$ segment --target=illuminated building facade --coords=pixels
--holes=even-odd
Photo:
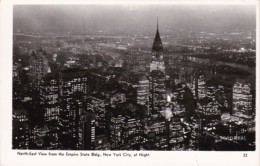
[[[30,56],[30,60],[29,73],[32,84],[32,87],[36,89],[37,90],[39,90],[40,84],[42,79],[48,72],[49,67],[48,65],[48,61],[46,57],[46,51],[45,51],[40,48],[35,51],[32,52]]]
[[[85,150],[93,150],[95,147],[96,136],[95,133],[95,119],[94,115],[90,112],[83,112],[81,116],[80,115],[79,124],[79,131],[78,133],[79,135],[78,140],[79,138],[78,144],[79,142],[78,149]]]
[[[13,148],[16,149],[28,149],[29,147],[29,132],[28,115],[26,109],[20,108],[15,108],[14,112],[13,113],[13,119],[12,117],[13,122],[13,126],[15,126],[15,128],[13,128]]]
[[[44,108],[44,117],[45,121],[58,120],[59,114],[59,105],[58,101],[59,95],[59,90],[58,75],[54,75],[50,73],[49,73],[41,80],[40,91],[41,104]]]
[[[115,116],[111,117],[110,132],[111,136],[110,134],[111,145],[111,149],[120,149],[122,145],[122,132],[123,132],[122,130],[124,123],[125,118],[121,115],[114,115]]]
[[[242,83],[238,82],[233,85],[233,95],[232,100],[233,98],[233,114],[240,113],[241,113],[245,115],[251,115],[252,113],[252,102],[251,85],[248,83]]]
[[[60,85],[60,103],[59,122],[62,127],[63,133],[62,131],[62,136],[64,140],[63,144],[68,145],[74,147],[72,146],[76,146],[76,140],[78,140],[78,132],[79,120],[80,116],[82,113],[83,109],[83,105],[85,102],[87,98],[87,83],[88,79],[87,76],[87,72],[84,70],[77,70],[69,69],[71,70],[66,70],[60,73],[59,77]],[[67,141],[70,141],[70,145]]]

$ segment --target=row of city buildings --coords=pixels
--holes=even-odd
[[[254,146],[254,101],[250,84],[237,82],[233,85],[230,99],[223,85],[208,84],[204,74],[197,72],[188,80],[175,75],[171,77],[164,56],[158,25],[152,49],[149,71],[136,72],[127,70],[122,63],[114,67],[104,67],[101,62],[95,67],[85,69],[67,65],[65,70],[56,59],[57,55],[54,55],[52,61],[48,60],[46,51],[39,49],[31,53],[29,67],[22,70],[18,62],[14,65],[13,80],[14,84],[13,95],[13,149],[59,149],[82,150],[221,150],[238,145],[238,150],[251,150]],[[24,74],[28,80],[23,79]],[[24,82],[29,83],[24,86]]]

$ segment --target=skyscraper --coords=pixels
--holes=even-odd
[[[46,51],[45,51],[40,48],[39,50],[33,51],[30,57],[30,62],[29,73],[32,84],[32,87],[36,89],[37,90],[39,90],[40,86],[41,79],[48,73],[48,67],[49,69],[48,62],[48,61],[46,57],[47,54]]]
[[[138,82],[137,97],[137,103],[142,105],[146,105],[148,104],[149,96],[149,80],[144,76],[140,76]]]
[[[14,108],[13,115],[13,148],[16,149],[28,149],[29,147],[29,130],[28,119],[27,110],[23,108],[21,108],[17,107],[19,108]]]
[[[94,149],[95,143],[95,116],[90,112],[83,112],[80,118],[79,127],[79,149],[86,150],[90,150]]]
[[[58,75],[53,75],[55,74],[48,73],[42,80],[40,86],[40,93],[41,105],[43,105],[44,109],[44,117],[45,121],[50,121],[55,119],[58,120],[59,108],[58,98],[59,92]]]
[[[159,32],[158,18],[157,21],[157,28],[155,38],[153,43],[152,52],[156,54],[157,55],[159,55],[163,53],[163,47]]]
[[[152,48],[152,61],[150,65],[150,104],[152,112],[154,113],[159,111],[162,110],[165,105],[166,101],[166,94],[165,79],[166,81],[165,72],[165,67],[163,57],[163,49],[162,42],[160,37],[158,23],[158,19],[157,21],[157,28],[155,37]]]
[[[111,118],[110,131],[111,137],[110,135],[111,144],[111,148],[114,149],[120,149],[120,147],[122,143],[122,126],[123,128],[125,118],[121,115],[115,115]]]
[[[157,28],[156,33],[153,44],[152,49],[152,61],[150,65],[150,72],[152,72],[154,70],[160,70],[161,72],[165,72],[165,67],[163,57],[163,47],[160,35],[159,33],[158,20],[157,21]]]
[[[205,97],[206,97],[207,93],[206,92],[206,85],[205,76],[204,75],[200,75],[198,78],[198,98],[201,99]]]
[[[245,83],[243,84],[239,82],[238,82],[233,85],[233,113],[241,113],[247,115],[251,115],[252,113],[252,102],[251,85],[249,83]]]
[[[83,109],[83,105],[85,102],[87,98],[87,74],[86,70],[78,70],[70,69],[68,70],[62,71],[59,76],[59,80],[60,84],[59,83],[60,95],[60,103],[59,120],[63,131],[61,137],[63,141],[62,140],[63,147],[64,145],[66,150],[67,149],[73,148],[76,146],[76,142],[78,139],[79,120],[80,116],[82,113]]]

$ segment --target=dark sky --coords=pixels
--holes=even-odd
[[[14,8],[14,31],[16,32],[18,29],[22,31],[45,32],[56,32],[85,33],[103,31],[109,33],[154,33],[156,26],[156,19],[159,18],[160,29],[161,33],[174,32],[181,30],[203,31],[228,30],[226,31],[240,30],[255,30],[256,22],[256,13],[255,6],[251,5],[85,5],[81,6],[77,5],[16,5]]]

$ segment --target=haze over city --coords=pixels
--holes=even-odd
[[[83,6],[75,5],[70,6],[66,5],[56,5],[47,6],[27,5],[21,6],[14,6],[14,32],[21,31],[21,32],[28,31],[40,33],[64,33],[81,34],[97,32],[113,33],[141,33],[153,33],[155,29],[156,19],[159,19],[161,34],[183,31],[209,31],[213,32],[217,30],[255,30],[255,7],[252,5],[199,5],[156,5],[98,5],[87,5]]]

